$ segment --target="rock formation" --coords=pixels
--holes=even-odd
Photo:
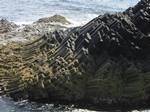
[[[100,16],[94,19],[82,27],[70,29],[66,31],[57,31],[46,34],[40,38],[24,45],[13,44],[1,47],[0,66],[1,66],[0,70],[1,94],[5,94],[14,98],[15,99],[27,99],[35,101],[43,101],[52,102],[54,101],[66,103],[72,103],[94,109],[125,109],[150,108],[150,34],[150,0],[141,0],[135,7],[127,9],[127,10],[121,13],[100,15]]]
[[[24,25],[18,26],[12,22],[7,21],[6,19],[2,19],[0,22],[0,44],[7,43],[16,42],[20,42],[31,41],[36,39],[42,36],[46,33],[48,32],[52,32],[56,30],[56,29],[59,30],[63,30],[67,29],[67,28],[70,23],[65,17],[59,15],[55,15],[53,16],[39,19],[38,21],[34,22],[31,24]]]
[[[8,33],[9,32],[17,28],[18,27],[15,23],[7,21],[6,19],[1,19],[0,22],[0,34]]]
[[[58,23],[67,24],[71,24],[66,18],[60,15],[55,15],[51,17],[47,17],[39,19],[36,23]]]

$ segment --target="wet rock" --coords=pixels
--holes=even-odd
[[[71,24],[66,18],[60,15],[53,15],[55,16],[42,18],[37,21],[37,23],[56,23],[67,24]]]

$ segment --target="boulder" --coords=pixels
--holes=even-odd
[[[71,24],[66,18],[60,15],[54,15],[54,16],[42,18],[37,21],[37,23],[56,23],[67,24]]]

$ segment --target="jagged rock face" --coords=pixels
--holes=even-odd
[[[114,57],[116,58],[121,56],[126,58],[132,61],[138,60],[148,60],[150,51],[149,47],[150,39],[149,35],[150,31],[149,30],[150,24],[149,10],[150,12],[149,5],[149,1],[144,1],[144,0],[140,2],[134,7],[135,8],[130,9],[130,13],[128,10],[122,13],[118,13],[114,15],[105,14],[105,15],[97,17],[86,25],[82,27],[79,29],[77,38],[75,42],[75,53],[76,53],[80,52],[80,55],[79,60],[81,56],[81,52],[84,55],[82,59],[81,57],[81,62],[83,62],[83,58],[86,62],[90,62],[91,59],[91,66],[90,68],[93,69],[93,62],[95,62],[95,66],[94,69],[102,64],[103,57],[102,59],[101,56],[104,57],[107,55],[113,58]],[[85,64],[86,69],[89,69],[89,66],[87,68],[87,64]],[[92,59],[88,57],[92,57],[94,59]]]
[[[1,19],[0,22],[0,34],[6,33],[11,31],[17,28],[17,25],[13,23],[8,21],[5,19]]]
[[[0,22],[0,44],[6,43],[17,42],[21,42],[32,41],[41,37],[48,32],[53,32],[57,29],[58,30],[66,30],[67,28],[67,24],[68,26],[70,22],[64,17],[59,15],[53,15],[55,16],[44,18],[42,18],[35,22],[31,24],[24,25],[24,24],[20,26],[15,25],[13,22],[10,22],[4,19],[3,18]]]
[[[149,28],[148,28],[150,23],[149,22],[149,13],[150,13],[149,9],[150,11],[149,7],[150,9],[149,5],[150,5],[148,0],[142,0],[142,1],[138,3],[135,7],[131,8],[130,8],[124,13],[128,13],[129,15],[132,19],[132,21],[143,33],[148,34],[149,34],[149,30],[150,32]]]
[[[142,0],[134,7],[129,9],[122,13],[112,14],[114,15],[107,14],[97,17],[82,27],[71,29],[65,32],[63,31],[56,31],[52,33],[46,34],[42,37],[32,42],[12,50],[14,55],[9,55],[5,52],[6,48],[0,50],[4,53],[4,57],[8,55],[10,57],[5,59],[5,63],[2,64],[1,75],[1,82],[7,81],[10,74],[5,77],[4,72],[6,75],[6,67],[10,62],[13,63],[13,60],[8,60],[12,57],[17,56],[17,61],[20,67],[12,67],[8,69],[13,73],[15,70],[15,76],[19,76],[19,82],[16,88],[12,88],[11,84],[7,83],[0,87],[3,89],[1,94],[8,94],[16,99],[21,97],[30,99],[31,100],[39,100],[43,99],[47,101],[62,101],[87,105],[91,105],[95,108],[99,108],[108,109],[110,106],[112,109],[127,108],[131,109],[149,107],[150,97],[150,59],[149,45],[150,41],[149,33],[150,11],[149,7],[150,3],[148,0]]]

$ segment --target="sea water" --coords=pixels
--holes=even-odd
[[[80,25],[84,24],[93,18],[97,16],[109,12],[107,13],[121,12],[129,7],[133,6],[140,0],[0,0],[0,18],[5,18],[18,24],[28,24],[33,22],[40,18],[50,16],[57,14],[63,15],[64,16],[74,24],[76,25]],[[72,106],[68,106],[49,104],[40,104],[32,102],[25,101],[19,102],[15,102],[9,98],[5,97],[0,97],[0,112],[71,112],[94,112],[94,111],[83,109],[77,109]]]
[[[11,21],[13,21],[19,24],[26,23],[30,23],[42,17],[53,16],[51,15],[59,14],[64,16],[75,23],[76,24],[83,24],[86,22],[99,15],[108,12],[119,12],[124,10],[136,4],[139,0],[0,0],[0,18],[5,18]]]

